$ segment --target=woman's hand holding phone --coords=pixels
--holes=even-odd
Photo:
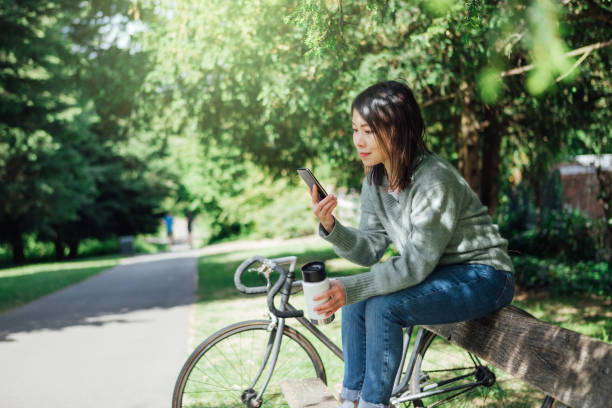
[[[337,198],[332,194],[330,194],[326,197],[323,200],[319,201],[318,196],[317,185],[315,184],[310,191],[311,195],[312,202],[311,206],[314,213],[317,217],[326,231],[329,233],[332,231],[335,223],[335,219],[332,214],[337,205]]]

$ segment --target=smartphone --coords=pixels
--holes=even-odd
[[[324,189],[311,171],[307,168],[300,168],[296,170],[303,180],[308,186],[311,191],[313,186],[317,184],[317,188],[319,201],[323,200],[327,195],[326,191]]]

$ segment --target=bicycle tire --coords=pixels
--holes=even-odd
[[[518,402],[514,399],[511,403],[507,398],[508,394],[507,390],[520,386],[520,382],[486,364],[470,353],[445,339],[428,331],[416,353],[416,358],[409,385],[410,393],[415,396],[419,393],[475,382],[477,374],[480,380],[484,376],[494,380],[488,386],[479,385],[471,389],[462,389],[411,401],[414,407],[517,407],[533,407],[533,401],[522,400]],[[445,381],[462,375],[469,375],[465,378],[449,384],[444,384]],[[494,377],[489,377],[491,372]],[[483,367],[478,371],[478,367]]]
[[[244,407],[241,397],[243,392],[248,389],[259,368],[270,333],[268,329],[270,322],[266,320],[255,320],[236,323],[221,329],[206,339],[194,350],[185,363],[177,379],[173,394],[173,408],[203,407]],[[326,378],[324,366],[318,353],[308,339],[291,327],[285,326],[278,359],[272,376],[263,396],[263,407],[286,407],[287,405],[280,391],[280,381],[289,378],[319,378],[326,384]],[[264,380],[268,365],[256,385],[256,393]]]

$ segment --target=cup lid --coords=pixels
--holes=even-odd
[[[325,266],[323,262],[319,261],[312,261],[302,266],[303,281],[308,282],[318,282],[322,281],[326,279]]]

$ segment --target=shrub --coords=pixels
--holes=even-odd
[[[609,265],[605,262],[583,261],[572,263],[568,263],[553,259],[541,259],[531,256],[519,256],[513,258],[515,269],[515,282],[526,289],[547,289],[556,294],[561,295],[590,294],[612,298],[612,276]]]
[[[90,238],[80,240],[78,252],[78,257],[81,258],[104,255],[111,254],[116,254],[120,252],[119,242],[118,238],[113,238],[101,241],[101,240]]]
[[[168,245],[165,243],[160,243],[150,242],[146,241],[140,237],[136,237],[134,240],[134,252],[138,254],[147,254],[154,253],[163,252],[168,250]]]
[[[540,229],[531,228],[521,232],[516,232],[512,235],[506,235],[509,240],[509,249],[523,254],[534,255],[544,258],[559,258],[570,261],[595,260],[597,252],[597,242],[592,233],[595,222],[587,216],[577,211],[567,212],[556,210],[545,210],[542,216]]]

